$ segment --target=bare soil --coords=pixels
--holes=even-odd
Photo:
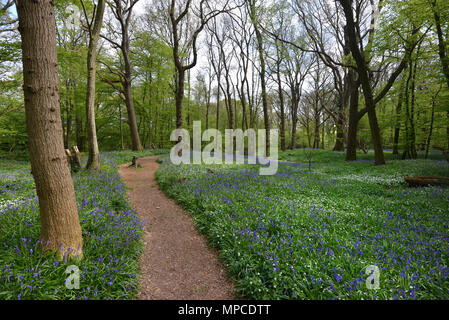
[[[160,190],[154,177],[159,165],[156,161],[159,156],[141,158],[137,161],[143,168],[129,168],[127,164],[120,167],[119,172],[127,187],[127,191],[130,202],[143,221],[145,226],[144,249],[140,263],[141,268],[139,300],[226,300],[235,299],[235,294],[233,282],[227,276],[226,270],[219,260],[217,251],[208,246],[205,237],[199,234],[193,224],[193,218],[189,215],[171,199]]]

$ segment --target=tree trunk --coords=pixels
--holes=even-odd
[[[90,30],[89,45],[87,61],[87,71],[88,75],[87,82],[86,110],[88,141],[88,148],[89,154],[86,168],[92,170],[99,170],[100,168],[99,150],[97,138],[95,118],[95,97],[96,75],[96,65],[97,47],[104,15],[105,4],[105,0],[98,0],[98,6],[97,4],[94,20],[94,24]]]
[[[323,121],[322,126],[322,137],[321,135],[322,141],[321,148],[324,149],[325,149],[325,121]]]
[[[348,135],[347,148],[345,161],[353,161],[357,160],[357,135],[359,119],[358,109],[359,95],[359,85],[358,81],[353,82],[353,86],[350,98],[349,114]]]
[[[185,71],[181,67],[179,70],[178,68],[176,87],[176,95],[175,99],[176,107],[176,128],[178,129],[182,129],[183,127],[183,114],[182,109],[183,105],[184,91]]]
[[[137,123],[134,104],[131,85],[127,84],[124,89],[125,89],[125,99],[127,110],[128,121],[127,122],[129,125],[131,133],[132,146],[132,150],[136,151],[140,151],[142,150],[142,146],[140,140]],[[124,82],[128,83],[128,81]]]
[[[279,45],[276,41],[276,49],[277,57],[276,66],[276,70],[278,86],[278,92],[280,104],[280,134],[281,150],[284,151],[286,150],[285,133],[285,107],[284,98],[281,79],[281,71],[280,69],[281,59],[279,51]]]
[[[406,142],[405,151],[404,155],[408,155],[412,159],[416,159],[415,134],[414,122],[413,115],[413,107],[410,111],[410,102],[413,106],[414,103],[413,92],[410,100],[410,91],[414,92],[413,77],[414,77],[413,72],[413,65],[411,65],[408,77],[406,82],[405,95],[405,100],[406,122]]]
[[[394,135],[393,148],[393,154],[398,156],[399,152],[399,145],[400,127],[401,123],[400,118],[402,110],[403,90],[403,86],[401,86],[399,95],[398,99],[398,103],[396,109],[396,119]]]
[[[382,143],[379,126],[378,124],[375,106],[372,94],[368,93],[365,94],[365,90],[364,89],[365,101],[367,101],[366,106],[368,109],[368,115],[371,133],[374,148],[375,156],[375,165],[385,165],[385,160],[384,156]]]
[[[449,89],[449,58],[446,51],[447,45],[446,41],[445,41],[443,32],[441,24],[441,20],[440,13],[436,5],[436,0],[431,2],[433,11],[435,23],[438,39],[438,49],[440,60],[442,67],[443,73],[446,79],[446,83]],[[448,128],[448,138],[449,136],[449,126]],[[448,146],[449,148],[449,143]]]
[[[75,133],[76,137],[76,144],[79,148],[80,151],[83,152],[86,150],[85,145],[85,131],[83,126],[82,115],[77,110],[75,117],[75,121],[76,129]]]
[[[292,93],[292,102],[291,100],[292,106],[292,129],[291,134],[292,134],[291,138],[290,149],[292,150],[296,148],[296,134],[298,118],[298,111],[299,99],[296,90],[293,90]],[[290,87],[294,88],[294,85]]]
[[[221,73],[218,73],[217,76],[218,85],[217,90],[217,97],[216,114],[216,129],[219,130],[219,118],[220,112],[219,108],[220,104],[220,95],[221,77]]]
[[[430,125],[429,132],[426,143],[426,148],[425,159],[428,159],[428,156],[431,143],[431,139],[433,131],[434,122],[435,100],[432,103],[431,117],[431,121]]]
[[[70,148],[70,144],[72,128],[72,112],[73,108],[72,103],[70,98],[69,101],[67,108],[66,128],[65,143],[65,148]]]
[[[266,66],[264,54],[263,49],[263,40],[261,32],[260,32],[256,15],[256,9],[254,1],[250,1],[250,8],[251,20],[254,27],[255,32],[257,41],[257,49],[259,54],[260,66],[260,70],[259,74],[261,81],[262,100],[263,108],[264,120],[264,124],[266,132],[266,139],[265,141],[266,145],[266,149],[265,154],[267,158],[270,154],[269,155],[270,147],[270,122],[268,112],[268,105],[266,85]]]
[[[121,25],[122,35],[121,51],[123,55],[124,64],[125,70],[125,78],[123,82],[125,101],[127,109],[128,119],[128,124],[130,127],[132,143],[132,150],[136,151],[140,151],[143,149],[141,143],[136,118],[133,95],[132,90],[132,71],[129,52],[130,50],[130,43],[128,31],[128,26],[129,20],[123,21],[123,18],[120,22]],[[131,11],[129,11],[128,15],[131,15]],[[128,8],[128,10],[132,10],[132,8]]]
[[[358,43],[357,44],[356,28],[353,15],[352,1],[339,0],[343,8],[346,19],[349,44],[353,57],[357,65],[357,71],[365,99],[365,102],[369,120],[371,135],[375,153],[375,165],[385,165],[385,160],[383,150],[381,137],[375,109],[376,105],[373,94],[373,89],[371,86],[368,67],[365,59],[360,50]]]
[[[122,150],[124,150],[124,141],[123,130],[122,113],[122,108],[120,103],[119,106],[119,122],[120,128],[119,126],[120,133],[121,149]]]
[[[343,125],[344,127],[344,121],[343,116],[341,111],[339,111],[337,115],[336,128],[337,133],[336,137],[336,141],[333,151],[344,151],[344,142],[345,138],[344,134],[344,130]]]
[[[81,258],[83,242],[73,184],[66,159],[63,140],[59,98],[58,67],[56,45],[56,35],[54,6],[52,0],[22,0],[17,2],[17,8],[19,20],[19,29],[22,40],[22,59],[23,67],[25,108],[31,165],[39,201],[41,228],[39,247],[43,252],[55,252],[59,258],[71,259],[77,257]]]

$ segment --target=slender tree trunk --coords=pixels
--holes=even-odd
[[[134,102],[133,98],[131,84],[125,85],[124,89],[125,97],[125,103],[127,108],[127,112],[128,120],[127,122],[130,128],[131,134],[132,146],[132,150],[137,151],[142,151],[142,146],[140,140],[135,111]]]
[[[122,108],[120,103],[119,105],[119,114],[120,120],[119,118],[120,130],[120,136],[121,146],[121,150],[124,150],[124,142],[123,129],[122,112]]]
[[[276,43],[276,51],[277,55],[276,70],[278,86],[278,92],[280,104],[280,134],[281,150],[284,151],[286,150],[285,133],[285,109],[284,96],[282,87],[281,76],[280,63],[281,65],[281,59],[279,51],[279,45],[280,44]]]
[[[220,95],[221,77],[221,73],[218,73],[217,76],[218,85],[217,90],[217,97],[216,114],[216,129],[219,130],[219,126],[220,106]]]
[[[292,128],[291,132],[292,136],[291,138],[290,149],[292,150],[296,148],[296,134],[298,118],[298,103],[299,105],[298,97],[295,89],[292,92]]]
[[[322,126],[322,140],[321,149],[325,149],[325,121],[323,121]]]
[[[399,152],[399,147],[400,127],[401,123],[400,118],[402,110],[403,96],[403,86],[401,86],[399,95],[398,99],[398,103],[396,109],[396,120],[394,133],[393,150],[393,154],[398,156]]]
[[[244,131],[249,128],[248,127],[247,115],[246,106],[246,97],[244,92],[245,82],[246,81],[242,81],[241,84],[241,89],[240,98],[242,105],[242,115],[243,113],[242,122],[242,130]]]
[[[73,107],[71,99],[69,99],[68,106],[67,105],[66,124],[66,128],[65,143],[65,147],[66,149],[70,149],[70,144],[72,128],[72,113]]]
[[[98,0],[94,19],[94,23],[90,31],[87,64],[87,71],[88,75],[87,80],[86,109],[87,128],[88,138],[88,148],[89,154],[86,168],[92,170],[99,170],[100,168],[99,150],[97,138],[95,116],[95,98],[96,76],[96,67],[97,47],[104,15],[105,4],[105,0]]]
[[[22,56],[24,84],[25,109],[31,165],[39,201],[41,228],[39,247],[43,252],[55,252],[59,258],[67,257],[69,259],[76,257],[82,257],[83,242],[73,184],[64,149],[59,98],[58,67],[56,44],[56,35],[54,6],[52,0],[21,0],[16,2],[19,21],[19,30],[21,34]]]
[[[206,130],[210,129],[209,128],[209,115],[211,103],[212,82],[212,76],[210,76],[209,79],[208,89],[207,93],[206,102]]]
[[[123,81],[124,93],[125,97],[125,101],[127,109],[128,119],[128,125],[130,126],[132,145],[132,149],[135,151],[141,151],[142,149],[136,117],[133,95],[132,88],[132,70],[130,58],[129,54],[130,46],[129,33],[128,26],[128,22],[121,21],[122,37],[121,49],[123,56],[125,71],[125,81]],[[131,15],[131,12],[127,14]]]
[[[176,107],[176,125],[177,129],[182,129],[183,127],[183,104],[185,80],[185,72],[182,68],[178,70],[176,86],[176,95],[175,99]]]
[[[314,144],[313,148],[315,149],[319,149],[320,139],[320,119],[318,115],[316,115],[315,120],[314,137]]]
[[[435,101],[433,101],[432,104],[431,116],[431,120],[430,125],[429,132],[426,143],[426,148],[425,159],[428,159],[429,149],[430,151],[431,140],[433,132],[435,108]]]
[[[82,117],[78,110],[75,116],[75,124],[76,128],[75,132],[76,136],[76,143],[80,151],[80,152],[84,152],[86,150],[85,148],[85,144],[84,131]]]
[[[349,111],[348,139],[347,145],[346,156],[345,161],[353,161],[357,160],[357,135],[359,119],[358,111],[359,93],[359,85],[358,81],[354,81],[354,86],[351,93]]]
[[[415,118],[415,107],[416,97],[415,92],[416,84],[416,77],[417,61],[416,61],[413,69],[413,73],[411,81],[411,106],[410,111],[411,111],[410,115],[411,133],[411,137],[410,135],[411,140],[410,149],[413,159],[417,159],[416,140]]]
[[[413,76],[413,64],[410,68],[408,77],[406,82],[405,95],[405,102],[406,124],[406,138],[405,151],[404,155],[408,155],[408,158],[415,159],[415,152],[413,151],[414,145],[413,141],[414,131],[414,125],[412,115],[410,109],[410,92],[412,89],[410,84],[411,84]]]
[[[447,55],[447,44],[444,38],[443,30],[442,30],[440,13],[438,9],[436,4],[436,0],[433,0],[431,3],[434,15],[435,24],[437,32],[438,40],[438,49],[440,59],[442,66],[443,73],[446,79],[446,83],[449,89],[449,58]],[[449,125],[448,127],[448,138],[449,136]],[[448,142],[448,148],[449,146],[449,140]],[[448,114],[449,117],[449,111]]]
[[[191,75],[190,70],[187,70],[187,127],[190,132],[191,126],[191,109],[190,111],[191,103],[190,105],[191,97]]]
[[[266,66],[264,54],[263,49],[263,40],[262,35],[259,29],[258,22],[256,16],[256,9],[254,1],[250,1],[250,11],[252,24],[253,24],[256,36],[260,63],[260,70],[259,75],[261,80],[262,100],[264,119],[264,123],[266,134],[266,142],[265,140],[266,148],[266,156],[269,157],[270,145],[270,121],[268,113],[268,105],[266,85]]]
[[[227,66],[225,66],[225,74],[226,90],[222,90],[224,91],[226,108],[227,108],[228,118],[228,128],[230,129],[234,129],[234,115],[232,103],[232,96],[230,90],[231,86],[230,85],[230,79],[229,70]]]

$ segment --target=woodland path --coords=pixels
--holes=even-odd
[[[205,237],[199,234],[193,224],[193,218],[189,215],[171,199],[159,190],[155,175],[159,165],[156,161],[159,156],[140,158],[138,162],[143,168],[128,168],[128,164],[120,166],[119,172],[127,187],[127,192],[130,202],[144,223],[144,250],[140,263],[141,270],[139,300],[229,300],[235,298],[233,283],[227,279],[225,268],[219,260],[217,251],[208,246]]]

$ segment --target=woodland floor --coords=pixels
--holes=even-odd
[[[212,300],[217,299],[226,300],[235,298],[234,285],[227,277],[226,270],[218,258],[218,252],[208,246],[206,238],[199,234],[193,224],[193,218],[189,215],[171,199],[166,196],[158,187],[155,175],[159,165],[156,161],[159,156],[140,158],[138,162],[143,168],[128,168],[128,164],[120,167],[119,172],[128,188],[127,193],[133,208],[137,211],[145,226],[144,249],[141,260],[140,290],[138,299],[145,300],[149,299],[153,300]]]

